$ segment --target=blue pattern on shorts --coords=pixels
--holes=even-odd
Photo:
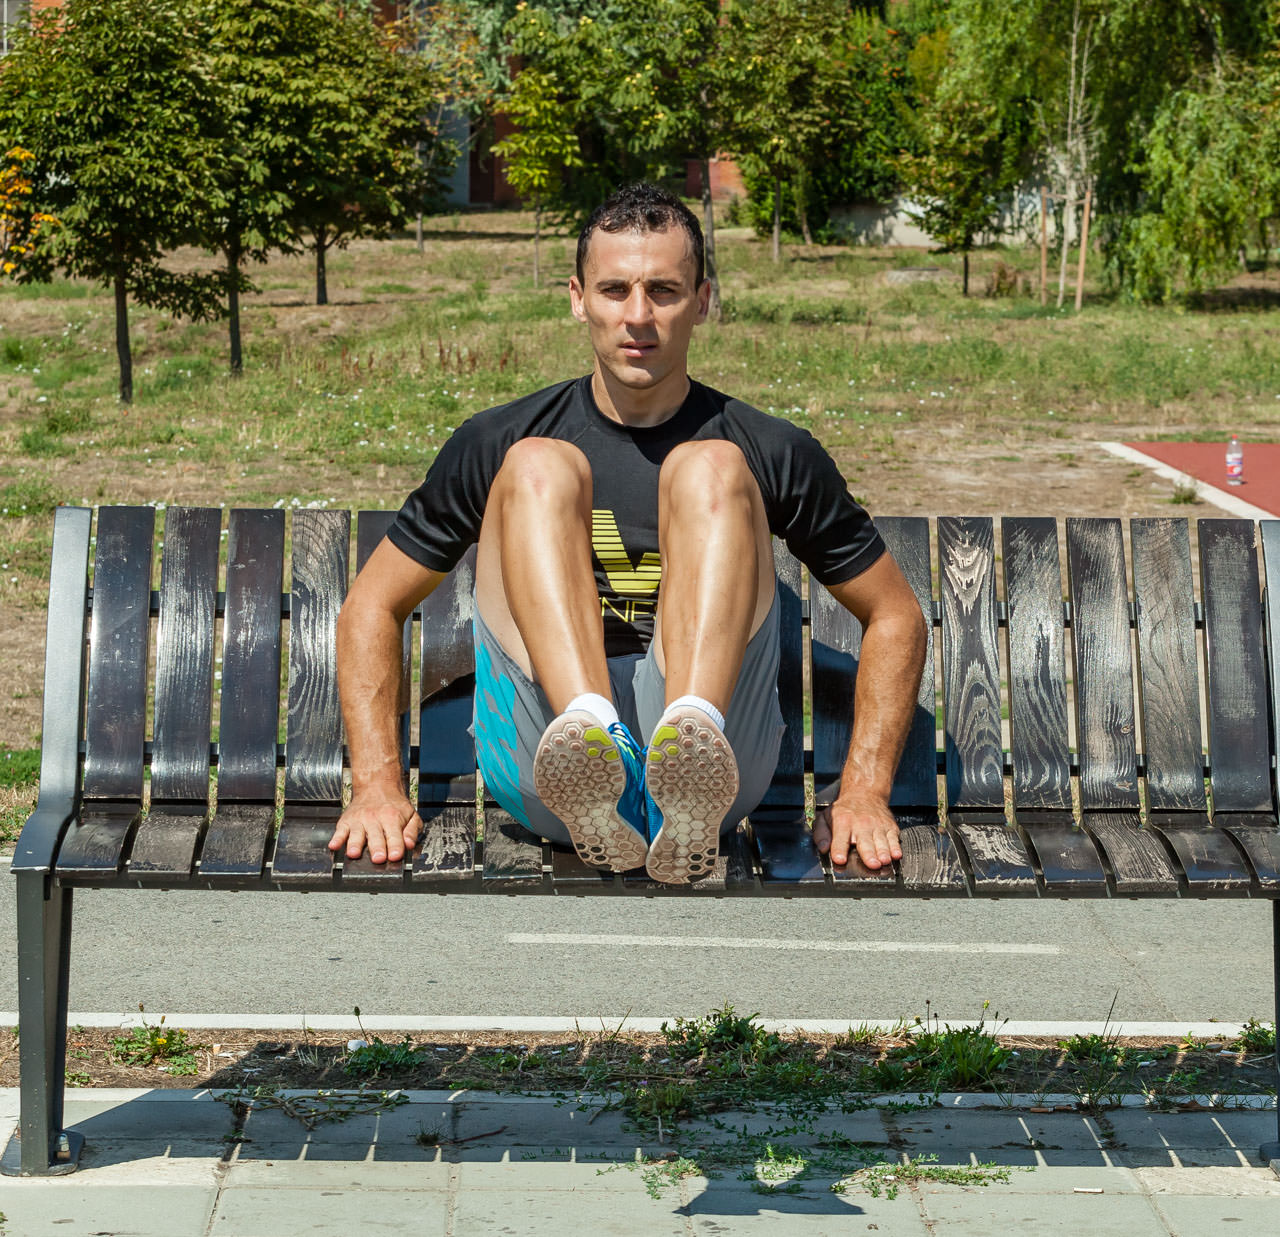
[[[529,820],[519,785],[520,779],[516,755],[517,733],[514,717],[515,690],[512,681],[495,666],[489,651],[478,638],[475,642],[476,674],[474,729],[477,762],[488,792],[513,817],[527,827]]]

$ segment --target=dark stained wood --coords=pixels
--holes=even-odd
[[[915,710],[890,797],[890,804],[896,808],[938,811],[938,789],[936,746],[937,723],[935,698],[933,593],[928,520],[922,517],[881,517],[876,522],[878,530],[917,598],[926,621],[927,653]]]
[[[186,880],[194,870],[196,848],[206,823],[204,811],[167,811],[153,806],[135,835],[128,861],[128,874],[141,880],[170,879]]]
[[[1131,645],[1122,530],[1118,519],[1067,519],[1067,551],[1072,610],[1074,674],[1080,758],[1080,795],[1083,810],[1139,810]]]
[[[360,573],[396,518],[396,511],[365,510],[358,513],[356,537],[356,572]],[[410,697],[412,616],[405,621],[402,642],[402,699],[408,703]],[[410,752],[410,713],[407,708],[399,717],[402,766],[407,774]]]
[[[153,806],[175,803],[207,803],[209,794],[212,691],[221,512],[216,509],[169,508],[166,512],[157,634],[153,749],[151,771],[151,801]],[[195,857],[187,856],[188,868]]]
[[[990,518],[941,517],[938,522],[939,572],[942,607],[942,646],[947,804],[950,810],[982,811],[1004,816],[1003,760],[994,576],[994,541]]]
[[[473,546],[449,575],[423,603],[421,629],[421,682],[419,784],[419,803],[475,802],[475,755],[473,742],[466,729],[472,722],[475,669],[473,635],[475,550]]]
[[[1049,517],[1006,518],[1002,522],[1003,563],[1008,607],[1009,692],[1014,815],[1032,810],[1070,813],[1072,807],[1062,612],[1062,592],[1057,521]]]
[[[1199,684],[1198,680],[1193,583],[1188,526],[1184,519],[1136,519],[1131,522],[1134,585],[1137,614],[1140,688],[1146,756],[1147,807],[1154,815],[1174,811],[1204,812],[1207,808],[1204,786]]]
[[[285,527],[283,511],[238,509],[229,513],[226,596],[223,626],[223,657],[219,725],[219,756],[217,790],[220,816],[224,804],[242,802],[273,803],[276,798],[281,646],[281,603]],[[215,820],[205,844],[201,865],[212,863],[220,870],[224,861],[237,874],[257,850],[257,866],[262,867],[264,839],[231,839],[246,818],[235,815],[221,825]]]
[[[791,807],[804,805],[804,751],[803,646],[802,566],[781,541],[774,538],[773,547],[779,609],[780,637],[778,681],[779,704],[786,729],[782,739],[774,778],[762,801],[765,807]]]
[[[486,890],[496,889],[514,892],[550,892],[550,883],[544,879],[543,845],[540,839],[509,815],[492,800],[486,802],[482,848],[483,886]]]
[[[275,823],[275,808],[272,804],[220,803],[207,829],[201,849],[199,865],[200,875],[215,884],[223,880],[256,878],[264,872],[268,847],[273,835]]]
[[[1175,897],[1179,887],[1179,879],[1164,846],[1153,831],[1142,828],[1138,813],[1110,812],[1090,812],[1085,815],[1085,826],[1098,844],[1111,875],[1111,882],[1116,895],[1161,894]]]
[[[1064,821],[1056,823],[1044,822],[1026,826],[1024,832],[1036,865],[1041,873],[1045,892],[1057,895],[1086,895],[1104,893],[1106,889],[1106,877],[1101,857],[1090,835],[1074,825],[1068,816]]]
[[[961,856],[948,830],[940,829],[934,812],[913,813],[897,809],[896,814],[900,832],[900,844],[903,855],[897,866],[901,887],[905,892],[920,896],[966,896],[969,891]]]
[[[335,853],[327,848],[341,812],[340,804],[304,802],[286,803],[271,862],[271,873],[274,880],[283,884],[307,884],[316,887],[328,887],[336,881]]]
[[[750,814],[749,821],[759,857],[762,887],[767,889],[779,886],[823,886],[828,882],[823,863],[806,825],[804,807],[789,810],[761,808]]]
[[[615,891],[621,879],[620,874],[584,863],[573,849],[552,845],[550,849],[551,875],[557,893],[569,894],[602,893]]]
[[[852,732],[853,704],[861,631],[856,621],[824,587],[811,579],[810,587],[813,755],[815,791],[818,804],[832,803],[839,790],[840,779]]]
[[[1247,520],[1203,519],[1198,522],[1207,668],[1210,766],[1214,812],[1266,812],[1274,810],[1271,770],[1271,738],[1268,720],[1257,551],[1254,524]]]
[[[419,814],[425,826],[418,846],[415,850],[411,876],[415,884],[456,884],[475,880],[476,811],[474,803],[453,805],[419,803]]]
[[[285,800],[291,802],[340,804],[342,796],[342,734],[334,653],[337,615],[345,597],[348,571],[350,512],[330,510],[299,510],[293,515],[291,608],[289,638],[289,680],[285,775]]]
[[[1246,854],[1260,890],[1271,895],[1280,892],[1280,832],[1273,817],[1224,814],[1217,814],[1214,821],[1216,827],[1227,832]]]
[[[1270,701],[1272,720],[1272,752],[1278,767],[1280,767],[1280,520],[1263,520],[1259,525],[1267,590],[1266,621],[1267,662],[1269,667]]]
[[[341,885],[345,888],[361,889],[370,892],[395,892],[406,885],[409,864],[404,860],[374,864],[366,850],[358,859],[352,860],[342,855]]]
[[[154,509],[147,507],[104,507],[99,510],[95,558],[86,715],[86,744],[82,785],[85,798],[141,801],[143,774]]]
[[[1157,832],[1168,842],[1185,875],[1187,891],[1192,896],[1209,896],[1247,892],[1252,886],[1251,870],[1240,848],[1225,831],[1209,825],[1196,823],[1183,825],[1162,822],[1155,826]]]
[[[1010,826],[991,823],[970,823],[948,819],[948,831],[962,846],[974,893],[983,896],[1034,896],[1037,891],[1036,876],[1030,855],[1018,832]]]
[[[750,894],[758,891],[757,871],[758,863],[745,825],[740,824],[734,832],[722,835],[720,845],[720,854],[716,868],[712,874],[719,881],[721,867],[723,863],[723,891],[728,894]]]
[[[86,801],[80,816],[67,830],[58,857],[56,870],[60,878],[81,881],[113,879],[121,870],[133,832],[140,818],[140,807],[136,804]]]

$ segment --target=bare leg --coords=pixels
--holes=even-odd
[[[553,709],[559,713],[578,694],[593,692],[609,698],[610,688],[603,641],[603,628],[591,557],[592,476],[585,456],[573,445],[549,439],[525,439],[512,445],[491,489],[478,545],[476,599],[481,617],[509,655],[543,688]]]
[[[722,713],[728,709],[750,637],[761,627],[772,605],[775,587],[769,531],[759,489],[739,448],[724,441],[684,444],[669,455],[661,473],[659,518],[663,571],[657,631],[659,665],[665,670],[667,708],[648,740],[646,784],[663,820],[645,861],[648,872],[659,881],[682,884],[710,873],[718,853],[720,827],[738,795],[739,781],[736,759],[719,723],[702,706],[701,701]],[[691,695],[699,698],[698,705],[679,698]]]
[[[668,456],[661,473],[659,522],[663,572],[655,634],[659,666],[665,672],[667,701],[689,694],[701,696],[723,712],[728,706],[749,638],[761,627],[772,605],[775,587],[771,540],[761,494],[742,453],[734,444],[723,441],[685,443]]]

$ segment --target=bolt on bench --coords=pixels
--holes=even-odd
[[[693,887],[660,887],[643,873],[605,874],[536,839],[493,803],[478,801],[472,741],[471,560],[467,558],[406,624],[404,678],[417,677],[417,726],[402,718],[404,764],[415,772],[424,838],[401,864],[337,859],[326,847],[343,800],[343,748],[334,659],[335,621],[349,581],[350,513],[262,510],[221,510],[169,508],[159,541],[151,507],[106,507],[94,512],[66,507],[56,514],[50,590],[40,797],[17,845],[21,1123],[0,1164],[7,1173],[54,1174],[74,1170],[82,1139],[62,1126],[72,891],[92,887],[574,895],[1100,898],[1249,898],[1271,902],[1280,967],[1280,851],[1274,765],[1280,692],[1280,605],[1263,608],[1258,547],[1270,582],[1280,581],[1280,521],[1199,520],[1197,532],[1201,603],[1195,601],[1190,531],[1185,519],[1131,520],[1128,555],[1119,519],[1004,518],[998,552],[991,518],[939,517],[933,544],[926,518],[885,518],[876,522],[931,620],[930,655],[892,799],[902,830],[903,859],[890,870],[832,869],[811,845],[805,802],[831,803],[848,741],[860,642],[859,625],[816,583],[806,589],[800,564],[777,546],[784,629],[779,688],[787,729],[776,779],[763,805],[726,841],[714,872]],[[394,517],[366,511],[357,517],[355,560],[363,564]],[[941,640],[941,746],[938,750],[933,641]],[[805,739],[805,663],[811,676],[812,734]],[[1280,1141],[1262,1148],[1265,1158],[1280,1158]]]

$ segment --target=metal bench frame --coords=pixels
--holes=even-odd
[[[231,511],[172,508],[165,513],[158,589],[154,589],[155,513],[150,507],[107,507],[94,511],[65,507],[56,514],[50,589],[40,796],[16,848],[22,1120],[0,1168],[33,1176],[73,1171],[82,1139],[62,1124],[72,895],[76,887],[669,896],[1140,898],[1251,898],[1272,902],[1277,993],[1280,989],[1280,852],[1275,775],[1280,701],[1280,605],[1266,606],[1260,587],[1259,546],[1267,579],[1280,582],[1280,521],[1199,520],[1200,603],[1195,602],[1189,525],[1182,519],[1131,520],[1128,556],[1120,519],[1005,518],[998,550],[990,518],[938,518],[883,518],[877,523],[931,620],[929,659],[891,801],[902,827],[903,860],[890,871],[834,870],[812,847],[805,804],[832,801],[850,731],[860,627],[779,545],[777,559],[783,616],[780,698],[788,728],[776,777],[764,804],[726,841],[714,873],[693,887],[660,887],[642,873],[604,874],[534,838],[492,802],[480,804],[470,739],[472,558],[467,558],[406,624],[404,675],[421,707],[401,722],[405,767],[414,770],[425,836],[402,864],[336,859],[325,845],[342,805],[344,758],[333,651],[335,624],[349,575],[350,512],[280,510]],[[357,524],[357,566],[385,534],[390,513],[361,512]],[[940,641],[942,717],[937,721],[933,641]],[[812,726],[805,736],[804,683],[811,682]],[[291,534],[290,585],[284,590],[286,530]],[[1261,1152],[1280,1160],[1280,1138]],[[1065,532],[1066,596],[1059,548]],[[287,639],[287,688],[279,690]]]

